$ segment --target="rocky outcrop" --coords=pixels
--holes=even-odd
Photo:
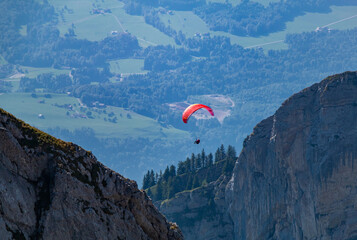
[[[226,176],[222,175],[217,181],[212,182],[205,186],[176,194],[174,198],[157,203],[160,210],[168,219],[174,219],[179,225],[184,235],[186,240],[204,240],[227,239],[233,239],[233,223],[227,211],[227,207],[225,201],[225,187],[230,179]]]
[[[99,163],[91,153],[74,144],[61,141],[33,128],[0,109],[0,239],[146,239],[182,239],[182,235],[176,224],[169,223],[164,216],[159,213],[145,193],[137,188],[136,183],[125,178]]]
[[[282,104],[274,115],[261,122],[255,127],[253,133],[245,140],[243,149],[237,161],[232,178],[226,189],[226,199],[230,214],[234,223],[234,233],[235,239],[357,239],[357,86],[357,72],[347,72],[342,74],[330,77],[294,95]]]

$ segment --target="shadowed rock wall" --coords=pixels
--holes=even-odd
[[[253,133],[245,140],[243,149],[237,161],[233,176],[226,189],[226,199],[230,215],[234,223],[234,231],[235,239],[357,239],[357,102],[357,72],[348,72],[330,77],[294,95],[283,103],[274,115],[259,123],[254,129]]]

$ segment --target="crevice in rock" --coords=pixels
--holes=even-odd
[[[35,231],[30,237],[31,240],[40,239],[42,239],[42,236],[44,227],[42,224],[44,217],[46,213],[50,208],[51,204],[51,196],[52,190],[54,186],[54,176],[55,178],[54,169],[49,166],[43,170],[38,180],[35,184],[35,189],[37,189],[37,200],[35,203],[36,225],[36,229]]]
[[[9,233],[10,231],[12,235],[12,239],[15,240],[26,240],[26,239],[24,235],[21,231],[17,230],[12,230],[6,223],[6,229]]]

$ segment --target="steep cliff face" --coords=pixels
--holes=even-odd
[[[99,163],[92,154],[73,144],[58,140],[22,122],[0,109],[0,239],[156,239],[182,239],[182,234],[176,225],[168,222],[164,216],[159,213],[145,193],[137,189],[136,183],[125,178]]]
[[[275,114],[258,124],[251,135],[244,141],[244,147],[237,161],[232,178],[226,189],[226,199],[228,208],[234,224],[234,231],[235,239],[357,239],[357,82],[357,72],[347,72],[342,74],[330,77],[304,90],[285,101]]]

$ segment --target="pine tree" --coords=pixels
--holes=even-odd
[[[155,178],[155,174],[153,170],[151,170],[150,173],[148,181],[149,186],[148,187],[154,186],[156,183]]]
[[[210,153],[207,158],[207,166],[209,167],[213,165],[213,157],[212,153]]]
[[[169,174],[171,177],[175,177],[176,175],[176,167],[173,165],[171,165],[169,170]]]
[[[190,158],[187,157],[185,163],[184,161],[185,167],[185,171],[186,169],[185,173],[191,172],[191,162]]]
[[[177,175],[180,175],[185,173],[186,171],[185,167],[185,163],[181,161],[179,161],[178,164],[177,171]]]
[[[182,191],[180,188],[179,181],[178,183],[178,178],[171,178],[169,179],[168,194],[168,198],[170,198],[174,197],[176,193]]]
[[[159,200],[163,199],[163,186],[162,179],[159,179],[157,186],[155,198],[155,200]]]
[[[218,148],[215,153],[215,162],[218,162],[222,159],[220,149]]]
[[[221,144],[220,148],[221,160],[225,159],[226,158],[226,154],[225,149],[223,144]]]
[[[169,167],[167,166],[163,174],[163,179],[166,181],[168,181],[169,175],[170,177]]]
[[[192,153],[190,161],[191,168],[191,172],[194,172],[196,170],[195,165],[196,158],[194,154],[195,153]]]
[[[202,167],[206,167],[207,163],[206,164],[207,160],[206,154],[203,148],[201,154],[202,163]]]
[[[149,186],[149,181],[150,171],[148,170],[147,174],[144,175],[142,187],[143,189],[147,189]]]
[[[224,174],[231,173],[233,171],[234,165],[234,161],[232,160],[227,159],[227,162],[226,160],[222,169],[222,173],[226,173]]]
[[[236,158],[236,151],[234,147],[230,145],[229,144],[227,151],[227,158],[230,160],[235,160]]]
[[[201,154],[198,154],[195,160],[195,169],[197,170],[201,168],[201,164],[202,162],[201,158]]]
[[[162,170],[160,170],[159,175],[158,181],[157,181],[158,183],[159,179],[162,179],[163,173],[162,175]]]

